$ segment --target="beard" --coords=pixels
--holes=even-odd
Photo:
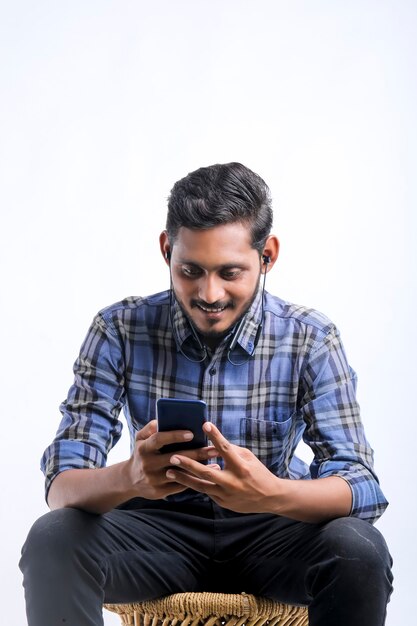
[[[218,344],[226,336],[231,332],[234,327],[238,325],[247,314],[251,307],[257,295],[259,288],[259,281],[258,281],[252,294],[244,304],[242,313],[233,320],[226,329],[219,331],[214,328],[211,330],[202,330],[194,321],[186,309],[183,303],[175,292],[173,286],[171,286],[172,291],[177,302],[188,321],[197,332],[203,341],[205,343],[211,347]],[[237,304],[232,300],[226,301],[218,301],[210,304],[198,299],[192,299],[190,305],[191,309],[196,308],[202,308],[208,311],[213,311],[231,309],[237,309]],[[208,323],[215,327],[217,322],[216,320],[208,320]]]

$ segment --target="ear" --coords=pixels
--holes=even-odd
[[[267,239],[264,246],[261,257],[261,260],[263,256],[270,258],[268,263],[262,262],[262,273],[270,271],[274,265],[278,258],[280,245],[278,238],[274,235],[270,235]]]
[[[168,233],[165,229],[160,235],[159,240],[161,253],[167,265],[169,266],[170,262],[171,250],[171,248],[168,237]]]

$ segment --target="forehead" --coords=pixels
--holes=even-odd
[[[241,223],[231,223],[204,230],[196,230],[180,227],[175,241],[174,250],[178,261],[191,261],[200,265],[225,264],[248,261],[253,256],[257,258],[257,251],[251,247],[251,235],[249,227]]]

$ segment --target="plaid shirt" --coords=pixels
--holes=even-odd
[[[230,338],[225,338],[213,353],[202,363],[190,362],[178,348],[193,358],[200,357],[187,319],[175,301],[170,312],[169,291],[143,298],[131,297],[102,310],[93,321],[74,367],[75,381],[60,408],[63,417],[55,439],[42,456],[42,468],[46,478],[46,491],[58,472],[72,468],[97,468],[105,465],[108,452],[119,439],[123,427],[118,415],[123,407],[133,444],[136,431],[155,418],[158,397],[202,399],[208,404],[208,415],[230,442],[248,448],[276,475],[282,478],[303,479],[339,475],[349,483],[354,498],[351,514],[373,522],[382,514],[387,504],[373,469],[373,453],[365,437],[355,396],[356,376],[348,364],[338,331],[326,317],[314,310],[291,304],[265,292],[263,328],[254,355],[250,358],[257,329],[262,317],[261,292],[256,297],[247,315],[242,332],[231,357],[236,362],[247,361],[239,365],[231,364],[227,357]],[[310,467],[295,456],[295,448],[302,437],[315,455]],[[190,491],[169,498],[200,497]]]

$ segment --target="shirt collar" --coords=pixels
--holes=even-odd
[[[255,339],[258,328],[262,320],[262,289],[260,286],[255,297],[255,298],[246,314],[242,329],[237,342],[243,350],[249,354],[253,352]],[[174,295],[172,307],[172,322],[175,329],[175,333],[177,338],[178,350],[182,347],[184,343],[189,341],[196,343],[191,329],[189,320],[178,303]],[[222,341],[227,342],[231,335],[237,328],[238,324],[236,324],[230,333]]]

